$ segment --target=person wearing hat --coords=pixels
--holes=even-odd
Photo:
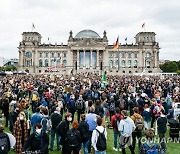
[[[3,132],[4,130],[4,126],[2,125],[0,125],[0,153],[3,154],[8,154],[10,150],[10,140],[7,134]]]

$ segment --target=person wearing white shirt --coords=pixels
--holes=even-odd
[[[97,120],[96,123],[97,121],[97,126],[95,130],[93,130],[91,141],[92,141],[92,145],[95,151],[95,154],[106,154],[106,143],[104,143],[105,144],[101,146],[103,146],[103,150],[99,150],[97,146],[98,136],[99,138],[99,132],[102,133],[104,133],[105,138],[105,142],[106,142],[107,138],[107,133],[106,128],[102,126],[102,118],[99,116],[97,116]]]
[[[131,152],[131,154],[135,154],[135,153],[132,146],[132,133],[135,129],[136,127],[133,120],[129,117],[127,116],[127,112],[126,110],[122,110],[121,113],[124,117],[125,118],[121,120],[118,126],[118,130],[119,130],[121,134],[120,139],[120,143],[122,150],[122,154],[126,154],[125,147],[126,143],[129,148]]]

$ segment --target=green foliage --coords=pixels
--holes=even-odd
[[[164,72],[176,72],[178,69],[178,62],[172,61],[168,62],[167,62],[162,65],[160,65],[161,70]]]
[[[180,74],[180,70],[177,70],[176,72],[179,76]]]
[[[16,71],[17,69],[15,66],[11,65],[9,66],[4,66],[0,67],[0,71]]]

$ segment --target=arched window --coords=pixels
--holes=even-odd
[[[31,60],[26,60],[26,67],[31,67]]]
[[[61,62],[59,58],[57,61],[57,67],[60,67],[60,64]]]
[[[45,67],[48,67],[49,66],[49,62],[47,58],[45,61]]]
[[[109,62],[109,68],[112,69],[113,65],[113,61],[111,59]]]
[[[41,58],[39,61],[39,67],[42,67],[43,66],[43,62]]]
[[[128,67],[131,67],[131,60],[128,60]]]
[[[51,59],[51,66],[55,66],[55,61],[56,63],[55,59]]]
[[[124,67],[125,67],[126,63],[125,64],[125,60],[122,60],[121,62],[121,66]]]
[[[119,61],[117,59],[115,62],[115,66],[117,69],[119,65]]]
[[[27,53],[26,51],[26,57],[30,58],[31,56],[32,58],[32,54],[29,50]]]
[[[67,60],[63,60],[63,66],[66,67],[67,65]]]
[[[137,68],[138,62],[136,59],[134,62],[134,67]]]

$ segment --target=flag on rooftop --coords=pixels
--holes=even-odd
[[[118,36],[115,44],[114,45],[114,49],[118,49],[119,45],[119,36]]]

